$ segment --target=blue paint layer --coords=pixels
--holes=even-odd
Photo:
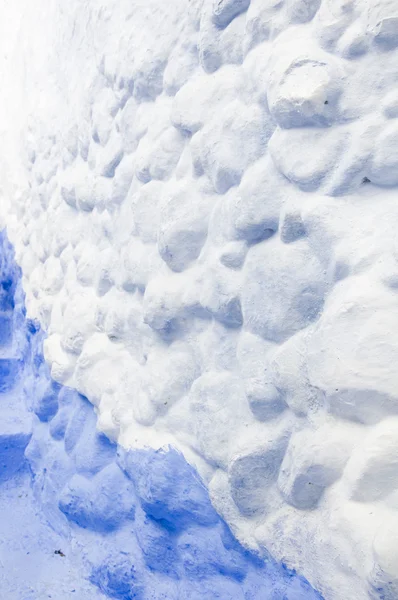
[[[0,597],[10,600],[41,600],[45,598],[87,600],[105,598],[124,600],[317,600],[321,598],[306,581],[270,559],[263,562],[241,547],[211,505],[207,491],[196,472],[177,451],[125,451],[96,431],[96,417],[92,406],[78,393],[51,381],[42,353],[43,334],[36,323],[26,319],[19,269],[14,262],[12,250],[3,232],[0,239]]]

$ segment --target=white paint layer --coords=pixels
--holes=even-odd
[[[197,467],[211,490],[213,503],[245,545],[269,552],[300,572],[329,600],[376,598],[380,587],[388,600],[397,600],[398,572],[396,549],[398,474],[398,240],[398,5],[389,0],[251,0],[105,0],[0,1],[0,128],[2,144],[0,167],[0,225],[6,225],[22,269],[29,316],[38,318],[48,333],[45,350],[55,380],[77,388],[97,407],[101,429],[125,446],[178,446]]]

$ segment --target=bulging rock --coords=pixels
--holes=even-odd
[[[218,321],[224,324],[225,326],[233,329],[238,328],[242,325],[242,313],[239,289],[237,280],[234,273],[224,268],[222,272],[209,270],[213,276],[209,277],[205,275],[200,297],[200,305],[207,311]]]
[[[304,240],[293,245],[285,245],[275,238],[253,247],[249,253],[244,266],[244,283],[242,287],[242,307],[245,326],[251,331],[271,341],[281,342],[313,322],[319,314],[322,307],[326,288],[325,271]],[[278,276],[283,272],[283,277]]]
[[[291,437],[288,448],[281,467],[278,479],[278,487],[286,501],[297,508],[303,510],[312,510],[316,508],[326,488],[339,479],[353,446],[355,442],[355,432],[348,426],[343,427],[338,423],[321,426],[317,430],[305,429],[296,433]]]
[[[209,202],[204,198],[200,198],[196,192],[188,184],[184,184],[171,193],[165,195],[162,202],[160,216],[160,222],[158,234],[158,246],[159,254],[173,271],[183,271],[199,254],[206,238],[210,208]]]
[[[79,526],[93,531],[110,532],[120,527],[127,518],[134,518],[135,496],[130,482],[124,476],[117,465],[110,465],[93,478],[89,480],[80,475],[74,475],[61,493],[59,501],[59,507],[69,520],[73,521]]]
[[[331,125],[337,115],[338,109],[338,102],[341,91],[341,78],[335,66],[327,62],[325,57],[313,58],[310,53],[299,56],[295,55],[290,62],[286,55],[277,60],[270,75],[270,82],[268,94],[268,101],[270,112],[280,127],[285,128],[304,127],[308,126],[323,127]]]
[[[328,298],[327,307],[315,327],[308,347],[307,364],[309,383],[325,393],[328,411],[345,419],[367,424],[375,424],[389,415],[396,415],[398,411],[397,383],[395,370],[391,370],[390,365],[395,364],[398,353],[395,331],[398,318],[395,296],[376,281],[370,286],[367,275],[345,278],[336,285]]]
[[[25,461],[24,451],[28,445],[32,435],[32,424],[28,413],[24,418],[19,415],[12,414],[12,412],[2,410],[0,422],[0,482],[4,481],[12,477],[23,465]]]
[[[191,420],[195,437],[193,443],[194,448],[214,466],[227,467],[229,456],[233,449],[233,441],[236,437],[236,432],[230,428],[229,417],[232,410],[238,418],[241,428],[251,421],[250,414],[245,398],[244,390],[239,378],[228,372],[210,372],[202,374],[193,384],[189,395]],[[212,426],[217,419],[217,428]]]
[[[262,437],[256,436],[250,440],[244,450],[235,452],[231,460],[228,471],[228,478],[232,497],[241,514],[248,517],[267,512],[268,506],[268,499],[277,480],[280,467],[282,463],[289,439],[290,433],[288,429],[277,427],[272,430],[264,430]]]
[[[396,441],[398,432],[398,417],[392,417],[382,421],[373,428],[358,447],[354,449],[344,473],[344,477],[350,499],[361,502],[373,502],[386,497],[398,488],[398,450]]]
[[[235,200],[231,204],[231,219],[233,224],[235,236],[239,239],[243,239],[249,244],[258,243],[272,236],[278,230],[280,210],[283,196],[281,177],[274,167],[270,158],[266,156],[256,162],[246,170],[236,194]]]
[[[227,26],[233,19],[241,13],[247,10],[250,4],[250,0],[213,0],[213,6],[212,15],[213,21],[218,27],[223,28]]]

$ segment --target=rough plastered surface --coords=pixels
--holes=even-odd
[[[298,569],[328,600],[398,598],[398,373],[398,252],[396,230],[398,215],[398,4],[393,0],[172,0],[144,0],[3,2],[0,37],[2,78],[0,128],[2,141],[0,218],[7,229],[23,272],[29,316],[38,318],[48,334],[44,351],[54,380],[75,388],[97,407],[100,429],[125,447],[174,445],[196,466],[208,486],[213,504],[242,542]]]

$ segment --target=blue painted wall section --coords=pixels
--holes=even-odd
[[[42,355],[43,333],[35,322],[26,320],[20,270],[13,260],[13,251],[3,231],[0,235],[0,588],[0,597],[8,600],[79,599],[115,598],[122,600],[315,600],[321,598],[305,580],[269,559],[264,563],[241,547],[211,505],[207,491],[196,472],[177,451],[124,451],[96,430],[96,416],[92,405],[79,394],[52,381]]]

